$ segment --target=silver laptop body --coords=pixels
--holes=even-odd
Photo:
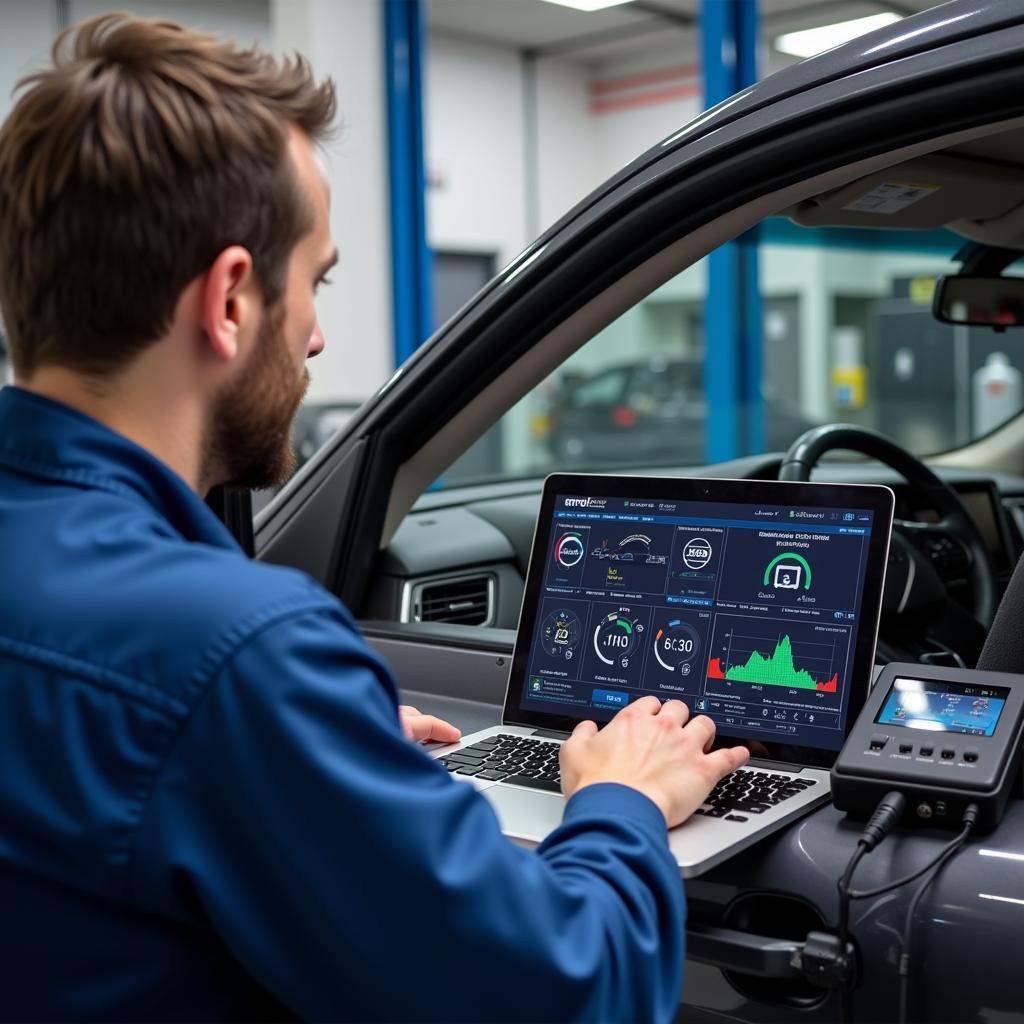
[[[432,750],[456,779],[475,785],[493,805],[506,835],[523,846],[534,847],[561,823],[565,801],[557,782],[557,750],[576,722],[590,718],[604,723],[625,703],[649,693],[686,700],[694,714],[709,714],[716,722],[720,743],[748,743],[754,755],[748,766],[724,780],[695,815],[669,832],[670,847],[685,878],[700,874],[829,800],[829,769],[869,690],[893,508],[892,492],[885,487],[749,481],[555,474],[545,481],[501,724]]]

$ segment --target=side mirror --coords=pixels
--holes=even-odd
[[[1001,331],[1008,327],[1024,327],[1024,278],[1012,277],[990,277],[958,275],[938,278],[933,299],[933,315],[940,321],[956,325],[985,326]]]

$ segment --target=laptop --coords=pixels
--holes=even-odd
[[[749,764],[725,778],[691,819],[669,832],[670,846],[684,877],[696,876],[829,800],[829,770],[869,692],[893,511],[893,493],[883,486],[557,474],[544,485],[501,724],[431,751],[455,778],[476,786],[493,805],[505,833],[521,845],[535,846],[560,824],[564,805],[558,774],[559,746],[578,722],[589,718],[603,724],[628,703],[649,694],[686,701],[692,713],[709,715],[717,724],[717,744],[749,746]]]

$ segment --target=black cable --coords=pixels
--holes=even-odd
[[[869,898],[884,894],[918,879],[938,864],[940,859],[946,855],[950,850],[955,851],[963,841],[959,833],[939,854],[918,870],[894,881],[872,889],[860,890],[854,890],[849,893],[850,900]]]
[[[931,867],[932,872],[921,885],[913,896],[908,909],[901,940],[902,949],[899,964],[900,987],[899,996],[899,1024],[908,1024],[909,985],[911,964],[911,947],[914,918],[922,897],[948,860],[963,846],[977,821],[980,811],[978,805],[972,803],[967,806],[962,819],[963,828],[956,838],[945,847],[935,859],[924,869],[909,878],[915,878]]]
[[[840,955],[845,957],[849,941],[849,911],[850,905],[849,886],[854,870],[861,859],[869,849],[861,838],[838,885],[840,898],[837,934],[838,932]],[[853,1019],[852,1004],[852,979],[840,989],[840,1024],[852,1024]]]
[[[980,814],[977,804],[969,804],[963,815],[961,832],[940,850],[939,854],[917,871],[881,886],[865,890],[850,890],[852,877],[862,858],[880,843],[903,814],[907,802],[899,791],[891,791],[880,801],[857,842],[857,846],[837,884],[839,895],[839,909],[837,927],[840,955],[846,958],[849,941],[849,917],[851,901],[880,895],[910,883],[923,876],[928,876],[915,893],[910,902],[901,939],[899,1013],[899,1024],[907,1024],[909,1003],[909,981],[912,962],[911,951],[914,919],[921,899],[942,868],[966,842]],[[852,1021],[852,970],[841,992],[840,1020],[845,1024]]]
[[[840,1013],[839,1020],[840,1024],[854,1024],[852,998],[852,985],[846,984],[840,990]]]
[[[849,944],[849,915],[851,895],[850,885],[854,871],[862,858],[880,843],[903,814],[906,800],[899,791],[891,791],[880,801],[858,840],[857,846],[838,884],[839,898],[839,908],[837,928],[840,955],[845,958]],[[852,1021],[852,974],[841,990],[840,1021],[845,1024]]]
[[[840,899],[838,925],[837,930],[841,943],[841,948],[845,950],[849,934],[849,910],[851,895],[849,886],[854,870],[868,849],[863,840],[859,840],[857,848],[851,858],[843,875],[838,884]]]

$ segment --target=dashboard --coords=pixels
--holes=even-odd
[[[425,494],[409,514],[382,555],[372,591],[363,610],[363,618],[404,623],[433,622],[485,626],[514,631],[519,619],[525,578],[540,505],[541,481],[528,480],[461,488]],[[1024,477],[1007,474],[980,475],[966,470],[942,468],[936,471],[957,492],[988,546],[999,581],[1004,586],[1024,548]],[[877,483],[891,487],[896,494],[895,519],[931,523],[937,517],[895,473],[875,463],[826,463],[815,472],[813,479],[828,482]],[[666,472],[664,476],[729,476],[746,479],[775,479],[778,457],[759,456],[724,465]],[[954,594],[961,583],[953,578],[950,587]]]
[[[1011,572],[1021,550],[1023,499],[1004,501],[995,480],[964,480],[953,482],[953,487],[969,515],[978,527],[997,572]],[[895,514],[896,518],[934,524],[939,519],[934,510],[925,507],[903,488],[897,495]]]

